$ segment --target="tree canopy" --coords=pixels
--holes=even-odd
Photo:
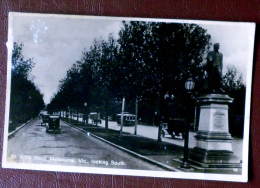
[[[44,108],[43,96],[33,82],[30,73],[34,65],[32,59],[25,60],[22,52],[23,44],[14,43],[13,46],[12,57],[11,80],[11,90],[10,113],[10,118],[14,121],[21,121],[23,122],[38,115],[40,111]]]
[[[194,24],[167,23],[134,21],[128,22],[123,21],[123,27],[119,32],[119,39],[116,41],[111,33],[107,40],[101,39],[99,40],[95,39],[89,51],[83,51],[81,59],[75,63],[67,73],[66,77],[62,80],[58,91],[49,105],[64,107],[69,106],[75,108],[83,107],[84,102],[87,102],[89,111],[95,111],[96,107],[107,116],[120,112],[120,102],[125,96],[127,101],[126,110],[134,113],[134,102],[136,97],[139,101],[139,115],[151,123],[153,117],[156,111],[162,117],[167,118],[185,115],[185,109],[196,103],[187,93],[184,86],[186,81],[190,76],[196,82],[192,97],[195,98],[207,91],[207,85],[206,78],[207,76],[203,62],[206,53],[208,52],[211,45],[211,38],[207,31],[198,25]],[[236,73],[231,69],[224,77],[224,81],[227,87],[235,80],[232,76]],[[239,78],[235,90],[244,86],[239,83]]]
[[[173,96],[180,102],[179,98],[183,97],[181,94],[184,89],[184,84],[190,75],[197,75],[193,77],[199,81],[198,86],[204,85],[205,75],[202,63],[205,52],[208,51],[210,44],[210,37],[203,28],[194,24],[160,23],[152,22],[123,22],[124,26],[120,31],[118,41],[116,41],[110,33],[107,41],[103,40],[94,40],[93,46],[87,51],[83,52],[83,57],[78,63],[77,70],[73,67],[67,72],[67,76],[61,82],[58,94],[60,99],[63,95],[60,93],[66,93],[67,105],[74,106],[79,100],[81,104],[88,101],[90,108],[96,106],[102,106],[107,112],[110,99],[115,101],[124,96],[131,100],[137,97],[139,101],[143,101],[143,107],[153,106],[152,111],[160,111],[163,107],[165,96]],[[204,87],[197,87],[197,91],[201,91]],[[89,73],[83,73],[84,71]]]
[[[125,93],[132,97],[138,96],[143,101],[144,105],[153,106],[152,110],[157,111],[162,114],[165,114],[165,96],[174,96],[174,100],[173,104],[184,107],[183,93],[184,95],[186,93],[184,84],[191,75],[196,81],[195,93],[201,93],[205,88],[205,75],[204,68],[202,63],[204,54],[209,50],[210,44],[210,35],[206,34],[206,30],[195,24],[162,23],[150,22],[135,22],[133,21],[129,23],[124,22],[124,28],[119,32],[120,37],[118,41],[120,48],[120,56],[119,61],[123,70],[119,71],[125,76],[122,76],[121,82],[130,84]]]

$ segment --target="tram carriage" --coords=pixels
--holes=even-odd
[[[102,121],[100,118],[100,113],[95,112],[91,112],[89,115],[89,117],[92,121],[93,125],[94,124],[100,123],[101,125]]]
[[[123,125],[130,125],[130,126],[135,124],[135,115],[133,114],[131,114],[127,112],[126,111],[123,115]],[[117,124],[121,125],[121,114],[117,114]]]

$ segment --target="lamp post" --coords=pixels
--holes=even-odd
[[[186,125],[184,135],[184,154],[183,161],[180,167],[183,168],[188,169],[192,168],[191,167],[188,161],[188,150],[189,134],[189,127],[188,118],[186,118],[185,127]],[[195,83],[191,77],[185,82],[185,88],[189,94],[190,92],[191,94],[191,92],[194,88],[195,87]]]
[[[191,93],[191,92],[194,88],[195,87],[195,83],[192,78],[191,76],[185,83],[185,89],[189,92],[187,93]]]
[[[87,107],[87,102],[85,102],[84,105],[85,109],[84,120],[83,119],[84,123],[84,124],[88,123],[87,110],[86,111]]]

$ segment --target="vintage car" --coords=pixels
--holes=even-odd
[[[61,132],[60,118],[59,115],[51,115],[50,114],[48,123],[46,123],[46,132],[52,131],[56,131]]]
[[[102,120],[100,119],[92,119],[92,123],[95,124],[99,123],[100,125],[102,122]]]
[[[41,114],[41,126],[43,125],[47,125],[45,124],[49,122],[49,114]]]
[[[89,117],[92,121],[93,125],[94,124],[100,123],[101,125],[102,121],[100,118],[100,113],[95,112],[91,112],[89,115]]]
[[[179,118],[174,118],[176,119],[171,119],[167,122],[169,123],[164,123],[160,126],[162,126],[161,136],[162,134],[163,137],[168,134],[172,136],[172,138],[175,138],[175,136],[180,136],[180,133],[182,137],[184,140],[184,134],[183,134],[185,131],[187,127],[187,125],[186,127],[187,121],[185,119]]]

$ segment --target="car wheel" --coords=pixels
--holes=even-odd
[[[46,129],[46,132],[49,133],[49,129]]]

